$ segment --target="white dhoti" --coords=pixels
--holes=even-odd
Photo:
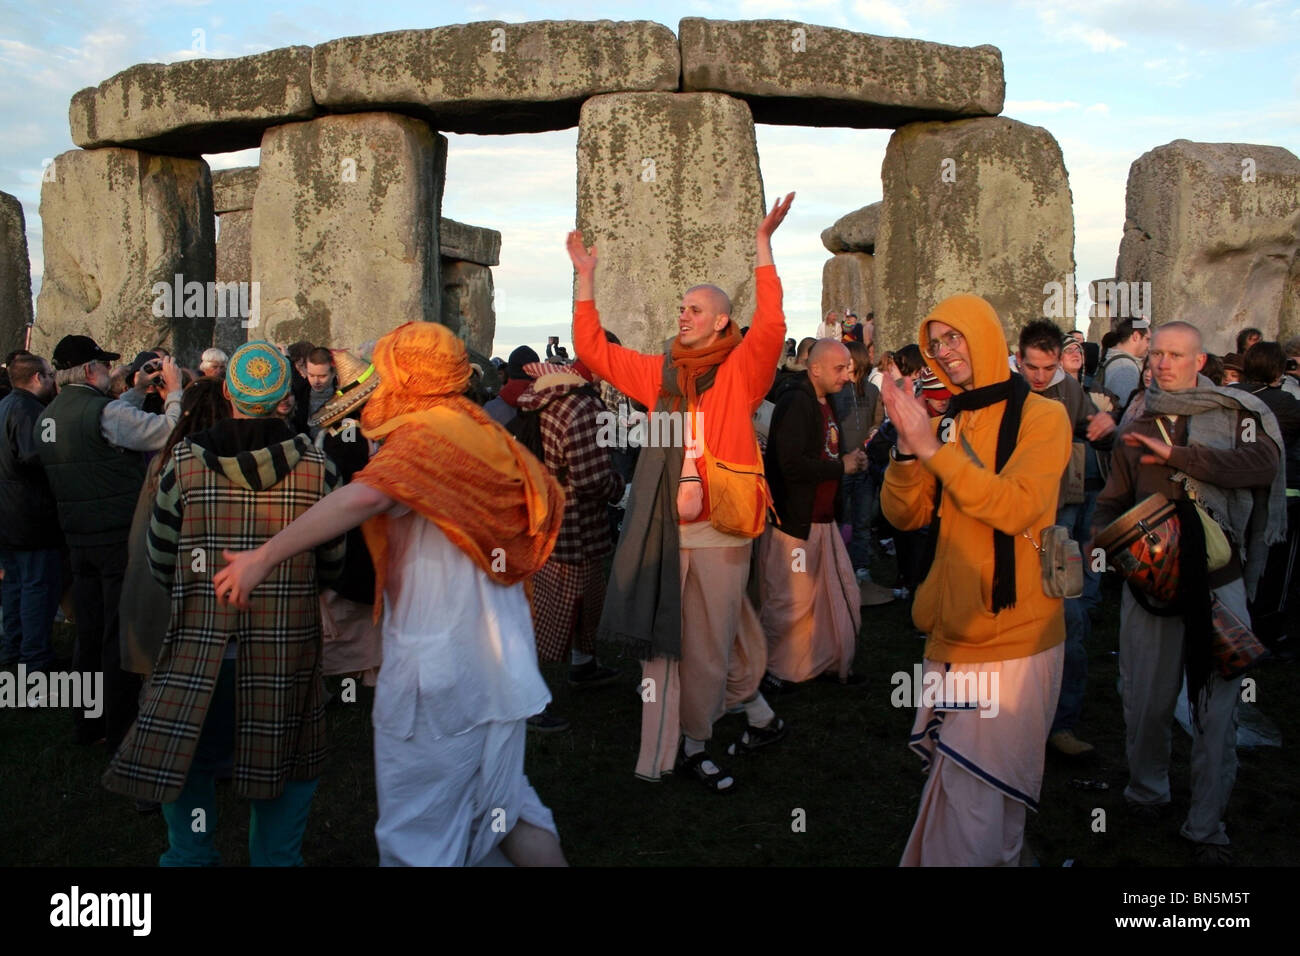
[[[381,866],[471,866],[491,862],[494,850],[520,819],[559,836],[551,812],[542,803],[523,772],[527,722],[484,723],[463,734],[435,739],[419,735],[404,739],[375,729],[374,744],[379,820],[375,829]]]
[[[860,625],[860,590],[839,527],[828,522],[811,524],[808,540],[795,538],[769,525],[759,543],[761,620],[768,647],[768,671],[782,680],[802,682],[829,671],[843,680],[849,676],[856,649],[856,639]]]
[[[921,796],[917,818],[899,865],[906,866],[1018,866],[1027,810],[1036,810],[1042,780],[1046,742],[1058,700],[1064,657],[1063,643],[1027,658],[979,664],[945,664],[926,659],[923,673],[944,675],[946,687],[978,688],[978,702],[970,692],[932,702],[926,698],[918,710],[909,744],[928,765],[929,775]]]

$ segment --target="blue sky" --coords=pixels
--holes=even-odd
[[[35,289],[42,272],[39,184],[43,162],[71,147],[66,110],[71,94],[135,63],[206,56],[237,56],[292,44],[312,44],[342,36],[483,20],[580,19],[651,19],[675,29],[682,16],[791,19],[885,35],[908,36],[961,45],[994,44],[1002,50],[1007,86],[1005,116],[1048,128],[1062,146],[1074,200],[1077,273],[1080,283],[1112,275],[1123,225],[1125,184],[1130,163],[1147,150],[1175,139],[1278,145],[1300,154],[1300,2],[1193,2],[1189,0],[1043,0],[1035,2],[840,0],[732,0],[726,3],[573,3],[309,2],[70,0],[51,6],[6,1],[0,9],[0,189],[18,196],[24,205]],[[540,347],[549,333],[568,337],[571,272],[561,244],[574,215],[576,129],[529,136],[451,136],[444,215],[502,231],[502,264],[496,268],[499,355],[524,342]],[[776,256],[786,288],[786,312],[792,335],[811,334],[819,316],[821,266],[829,255],[819,242],[819,232],[845,212],[882,198],[879,170],[890,131],[759,126],[758,143],[767,201],[792,189],[800,195],[776,242]],[[256,163],[256,151],[208,157],[214,168]]]

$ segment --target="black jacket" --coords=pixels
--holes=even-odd
[[[823,480],[837,481],[834,509],[837,524],[842,516],[842,494],[839,483],[844,474],[843,460],[821,460],[824,441],[823,420],[813,385],[805,373],[783,390],[773,413],[764,461],[766,475],[783,532],[797,538],[808,539],[816,488]],[[834,409],[828,402],[832,419],[838,427],[839,421]]]
[[[0,400],[0,549],[29,551],[62,547],[63,540],[58,521],[57,505],[40,460],[36,421],[46,407],[34,394],[18,387]]]
[[[1285,470],[1287,488],[1300,488],[1300,402],[1280,387],[1261,384],[1240,382],[1229,386],[1253,394],[1267,405],[1274,414],[1286,446],[1283,455]]]

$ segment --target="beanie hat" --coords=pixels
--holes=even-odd
[[[529,346],[520,346],[511,353],[507,365],[507,378],[515,380],[531,378],[523,369],[526,364],[538,362],[540,356]]]
[[[289,364],[276,346],[264,340],[255,340],[242,345],[230,358],[225,379],[232,403],[242,414],[252,417],[267,417],[273,414],[278,404],[290,389],[291,375]]]

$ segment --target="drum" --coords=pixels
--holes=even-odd
[[[1174,600],[1178,591],[1179,573],[1178,553],[1181,534],[1181,525],[1174,504],[1162,494],[1156,493],[1149,496],[1111,523],[1096,536],[1095,545],[1103,549],[1112,565],[1137,587],[1155,599],[1166,602]]]
[[[1229,680],[1239,676],[1269,653],[1265,647],[1247,626],[1221,603],[1217,597],[1212,597],[1212,615],[1214,635],[1213,655],[1216,666],[1224,679]]]

